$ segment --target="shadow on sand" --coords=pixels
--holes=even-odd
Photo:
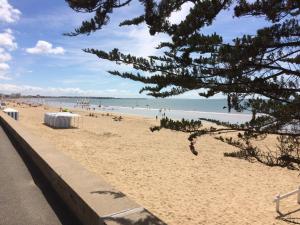
[[[48,127],[49,128],[53,129],[54,130],[62,130],[75,129],[79,129],[79,127],[72,126],[67,128],[61,128],[49,126],[48,124],[44,123],[42,123],[43,125]]]
[[[148,212],[147,210],[143,210],[143,211],[139,213],[142,215],[138,216],[142,218],[138,220],[133,220],[128,218],[120,217],[109,217],[105,218],[105,222],[111,221],[117,224],[124,225],[168,225],[153,215]],[[143,213],[147,213],[147,216],[143,216]]]
[[[289,224],[300,224],[300,216],[296,217],[293,217],[292,213],[293,214],[299,212],[300,212],[300,208],[286,213],[280,213],[279,216],[276,217],[276,219],[283,221]]]

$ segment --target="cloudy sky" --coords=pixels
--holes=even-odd
[[[116,97],[145,97],[138,93],[142,85],[133,81],[123,79],[109,75],[106,71],[117,67],[117,65],[108,61],[100,60],[94,56],[83,52],[81,48],[96,48],[104,50],[110,50],[116,47],[122,51],[134,54],[138,56],[148,56],[156,53],[155,46],[160,42],[167,39],[162,35],[150,36],[144,26],[125,27],[121,28],[117,26],[122,20],[138,16],[141,12],[139,6],[134,4],[116,11],[108,27],[89,36],[68,37],[61,34],[71,31],[80,24],[84,18],[89,18],[89,15],[76,13],[70,9],[64,0],[0,0],[0,93],[20,92],[24,94],[59,95],[111,96]],[[246,18],[240,19],[233,19],[230,11],[225,11],[218,18],[213,28],[207,28],[206,32],[216,32],[222,34],[227,41],[244,33],[252,33],[266,22],[261,19]],[[183,19],[191,6],[187,3],[180,12],[172,15],[171,21],[176,23]],[[191,92],[179,97],[190,98],[197,98],[197,93]],[[120,70],[129,69],[121,65]]]

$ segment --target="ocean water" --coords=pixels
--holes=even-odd
[[[155,118],[156,116],[160,118],[164,115],[170,118],[179,120],[183,118],[188,119],[192,119],[205,118],[221,120],[221,121],[235,123],[239,123],[247,121],[251,119],[251,115],[246,112],[240,113],[233,111],[229,114],[228,112],[226,99],[149,99],[139,98],[135,99],[131,98],[117,99],[95,99],[93,98],[89,99],[81,98],[83,99],[69,98],[33,98],[26,101],[37,102],[57,107],[68,108],[78,108],[77,101],[88,100],[90,104],[90,108],[93,110],[98,111],[114,112],[124,114],[138,115]]]

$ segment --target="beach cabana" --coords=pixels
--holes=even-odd
[[[10,108],[6,108],[2,111],[4,112],[16,120],[20,119],[19,118],[19,112],[17,110]]]
[[[6,108],[7,106],[5,102],[1,101],[0,102],[0,109],[2,110]]]
[[[58,113],[45,113],[44,118],[44,123],[49,126],[55,128],[64,128],[79,127],[79,123],[80,115],[67,112],[60,112]]]

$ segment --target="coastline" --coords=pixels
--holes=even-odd
[[[252,114],[246,113],[241,113],[233,112],[229,113],[227,112],[205,111],[194,110],[188,109],[189,110],[183,109],[173,109],[165,107],[160,108],[156,108],[136,106],[131,106],[111,105],[103,106],[100,108],[96,104],[91,104],[89,107],[91,112],[105,112],[121,114],[126,115],[141,116],[151,118],[157,118],[155,117],[161,118],[163,114],[169,118],[176,120],[186,119],[193,120],[197,120],[200,118],[214,119],[219,120],[224,122],[237,123],[243,123],[248,121],[252,118]],[[40,104],[45,104],[51,107],[58,107],[65,108],[73,110],[80,110],[85,108],[76,107],[75,103],[54,101],[49,101],[47,102],[43,102]],[[29,99],[28,102],[33,101]]]

